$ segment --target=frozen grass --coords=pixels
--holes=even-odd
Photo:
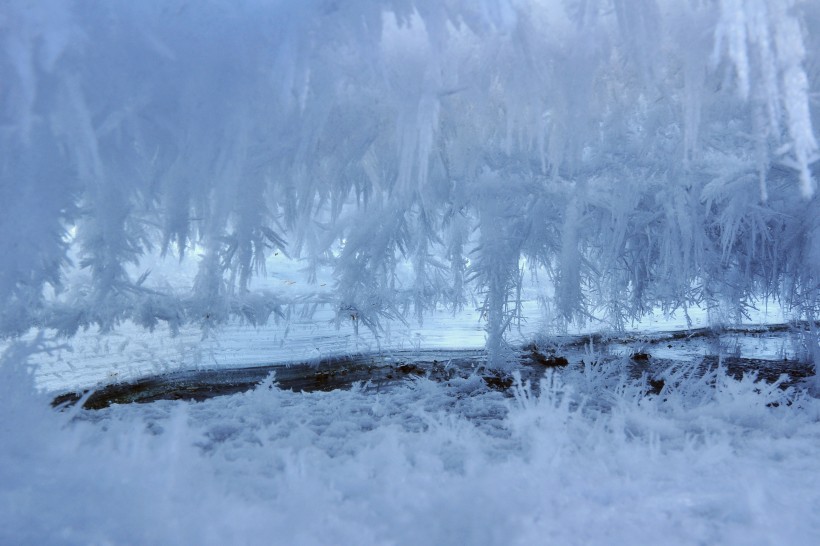
[[[479,378],[440,384],[421,378],[376,396],[361,389],[309,394],[281,391],[269,382],[250,392],[199,403],[173,402],[113,407],[99,412],[55,411],[32,389],[32,378],[19,364],[26,355],[18,345],[5,354],[0,385],[0,543],[7,544],[585,544],[652,543],[675,544],[813,544],[820,532],[820,402],[804,394],[754,382],[752,377],[737,382],[718,373],[700,379],[682,374],[657,396],[647,396],[644,382],[625,380],[616,367],[587,366],[587,370],[544,376],[537,397],[526,384],[519,384],[513,398],[486,389]]]

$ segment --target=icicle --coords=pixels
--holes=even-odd
[[[715,47],[712,54],[712,64],[717,65],[722,57],[722,51],[725,47],[735,69],[737,78],[737,87],[740,97],[745,100],[749,96],[750,80],[750,72],[747,47],[747,23],[743,0],[720,0],[720,9],[721,13],[719,22],[715,32]]]

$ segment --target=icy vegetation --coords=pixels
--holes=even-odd
[[[340,321],[378,331],[383,319],[419,318],[436,308],[458,309],[477,297],[487,323],[488,349],[498,352],[510,323],[520,317],[519,290],[528,269],[545,276],[544,300],[560,323],[581,323],[595,317],[618,329],[651,309],[727,306],[735,319],[757,298],[774,298],[810,319],[817,313],[820,228],[812,165],[818,155],[815,137],[820,8],[815,1],[564,0],[225,1],[118,1],[91,3],[5,1],[2,13],[2,133],[0,329],[6,336],[43,326],[69,334],[92,324],[107,330],[128,319],[149,328],[195,323],[207,329],[235,315],[254,325],[282,315],[291,304],[331,306]],[[332,270],[332,286],[293,298],[252,284],[277,253],[299,259],[308,283],[322,267]],[[152,259],[165,253],[196,262],[197,274],[184,286],[171,287],[151,276]]]
[[[277,388],[274,376],[251,391],[201,402],[169,401],[85,411],[81,404],[52,410],[51,393],[172,369],[170,343],[180,345],[179,365],[222,364],[317,362],[326,355],[410,348],[485,346],[488,366],[514,374],[521,342],[565,332],[622,332],[653,315],[691,327],[706,316],[711,327],[748,321],[772,308],[803,325],[801,358],[820,364],[820,199],[817,195],[820,68],[820,2],[812,0],[142,0],[0,0],[0,523],[1,544],[516,544],[661,543],[814,544],[820,528],[820,382],[769,383],[686,366],[657,383],[589,353],[581,364],[497,391],[478,375],[435,381],[423,374],[375,393],[367,382],[334,392],[296,393]]]

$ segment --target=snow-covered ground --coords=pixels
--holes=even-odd
[[[34,395],[32,378],[10,363],[15,358],[7,353],[0,384],[0,544],[16,544],[814,544],[820,533],[820,400],[795,391],[717,376],[715,388],[705,379],[690,378],[656,396],[644,395],[646,384],[624,380],[614,367],[595,367],[546,376],[537,397],[522,385],[511,398],[490,389],[478,377],[435,383],[419,377],[379,394],[359,388],[323,393],[294,393],[263,384],[254,391],[198,403],[165,401],[151,404],[118,406],[95,412],[49,410],[47,397]]]

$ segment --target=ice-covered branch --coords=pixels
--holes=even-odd
[[[753,296],[781,296],[786,303],[816,310],[820,275],[820,230],[814,176],[820,12],[813,2],[767,0],[688,2],[682,0],[598,1],[421,0],[328,2],[216,1],[194,4],[178,0],[103,3],[10,1],[1,15],[0,225],[2,332],[8,334],[75,316],[69,323],[111,325],[127,316],[144,324],[221,321],[236,313],[262,322],[278,305],[253,291],[251,279],[268,271],[271,253],[286,252],[308,264],[308,281],[320,264],[335,269],[338,314],[378,329],[379,318],[464,304],[466,291],[483,293],[490,346],[499,348],[517,305],[523,259],[551,275],[555,307],[567,321],[604,315],[617,325],[656,306],[670,309],[725,299],[740,309]],[[200,259],[198,274],[183,297],[132,277],[129,267],[157,250]],[[399,270],[408,264],[413,280],[397,282]],[[87,268],[91,275],[66,275],[69,267]]]

